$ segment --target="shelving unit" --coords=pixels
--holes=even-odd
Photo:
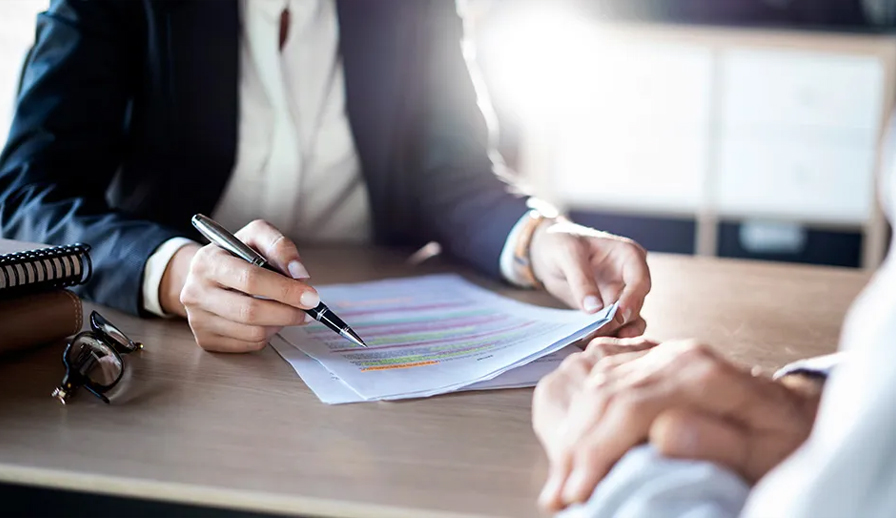
[[[656,25],[594,24],[593,60],[580,65],[591,69],[590,97],[577,109],[549,121],[525,120],[521,172],[543,197],[563,208],[643,215],[695,218],[697,228],[695,250],[699,255],[716,255],[719,222],[736,220],[764,220],[790,222],[814,229],[857,230],[863,234],[862,267],[875,268],[884,257],[888,230],[875,194],[876,172],[881,168],[882,138],[893,107],[896,36]]]

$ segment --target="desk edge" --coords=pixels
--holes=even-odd
[[[372,518],[379,517],[414,518],[425,516],[436,518],[473,518],[485,515],[465,514],[352,502],[341,502],[337,500],[279,494],[191,484],[81,473],[52,469],[25,467],[12,464],[0,463],[0,482],[52,489],[73,491],[127,498],[135,498],[166,502],[285,515],[297,514],[328,517],[345,517]]]

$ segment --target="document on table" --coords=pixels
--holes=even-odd
[[[368,348],[357,348],[317,322],[305,327],[293,327],[282,330],[280,348],[290,345],[318,362],[324,370],[347,386],[362,400],[372,400],[430,396],[456,390],[489,380],[555,352],[592,333],[610,321],[615,313],[615,304],[592,316],[578,311],[542,308],[507,299],[475,285],[456,275],[431,276],[318,287],[322,299],[368,343]]]
[[[284,340],[279,336],[274,336],[270,343],[280,356],[289,363],[306,384],[318,397],[323,403],[332,404],[356,403],[366,401],[341,380],[327,370],[318,362]],[[459,389],[465,391],[504,389],[532,387],[542,378],[557,368],[564,358],[582,350],[575,346],[568,346],[560,350],[540,358],[520,367],[508,371],[490,380],[475,383]],[[404,395],[386,399],[393,400],[411,398],[415,395]]]

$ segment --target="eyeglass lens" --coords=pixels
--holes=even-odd
[[[71,369],[76,370],[80,375],[100,388],[108,388],[115,384],[121,377],[123,373],[123,366],[120,356],[109,347],[98,339],[88,334],[81,334],[74,339],[67,358]]]

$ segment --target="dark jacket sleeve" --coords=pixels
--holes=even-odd
[[[145,261],[160,244],[178,233],[151,222],[133,218],[109,205],[105,196],[126,151],[126,114],[138,78],[141,55],[132,38],[139,34],[138,2],[57,0],[38,18],[35,44],[27,61],[8,142],[0,156],[0,223],[3,237],[52,244],[80,242],[90,244],[95,276],[78,291],[87,299],[136,314],[140,311],[142,274]]]
[[[424,228],[432,232],[448,253],[494,276],[500,275],[499,258],[508,234],[527,209],[527,200],[503,171],[502,163],[492,160],[494,134],[477,102],[477,94],[473,79],[476,75],[475,63],[466,61],[462,45],[464,26],[454,1],[436,0],[431,2],[429,11],[420,26],[421,45],[426,48],[421,65],[423,82],[420,97],[417,127],[422,128],[417,143],[422,151],[421,170],[417,185],[418,209]]]

